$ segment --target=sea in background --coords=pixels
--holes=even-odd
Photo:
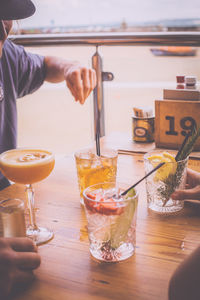
[[[163,88],[174,88],[176,85],[176,75],[195,75],[200,80],[200,55],[199,48],[195,57],[159,57],[152,54],[149,47],[131,46],[124,47],[116,46],[104,46],[99,49],[103,59],[103,70],[114,73],[114,80],[111,82],[104,82],[105,124],[106,135],[116,131],[132,133],[132,115],[134,106],[151,106],[154,110],[154,101],[157,99],[162,99]],[[93,124],[93,95],[89,97],[84,105],[76,103],[64,83],[58,84],[45,83],[38,91],[17,101],[18,111],[18,146],[36,146],[50,149],[58,154],[70,154],[76,150],[86,146],[94,141]],[[55,55],[72,60],[77,60],[86,65],[91,66],[91,58],[95,51],[94,47],[63,46],[61,47],[54,47],[28,48],[27,50],[44,55]]]

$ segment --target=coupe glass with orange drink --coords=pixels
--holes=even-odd
[[[40,181],[46,178],[50,174],[54,167],[55,161],[54,155],[50,152],[45,150],[37,149],[33,149],[22,148],[18,149],[13,149],[5,152],[0,155],[0,169],[6,178],[13,182],[26,185],[26,189],[28,204],[30,220],[30,224],[27,229],[27,236],[31,238],[35,241],[37,245],[44,243],[50,240],[53,236],[53,232],[49,229],[37,226],[36,222],[34,206],[34,191],[32,187],[32,184]]]

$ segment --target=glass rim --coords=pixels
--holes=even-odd
[[[21,208],[21,207],[24,208],[24,201],[22,199],[16,198],[6,198],[8,199],[1,200],[0,203],[0,211],[9,207],[12,208],[14,207]],[[13,201],[14,200],[17,202],[12,204],[14,205],[6,206],[7,205],[3,206],[5,205],[1,205],[10,201]]]
[[[148,156],[149,158],[152,154],[159,155],[161,153],[166,152],[170,154],[174,151],[174,152],[172,155],[175,159],[175,157],[173,154],[176,154],[175,151],[177,150],[173,150],[173,149],[171,150],[152,150],[145,153],[143,157],[144,159],[144,161],[148,161],[149,163]],[[180,160],[173,162],[174,161],[165,162],[165,164],[174,164],[176,162],[178,164],[182,163],[180,162],[184,162],[188,160],[189,160],[189,156],[188,156],[184,159]]]
[[[75,158],[76,158],[84,160],[92,160],[93,158],[92,159],[88,157],[89,158],[83,157],[80,156],[82,155],[90,153],[95,154],[94,160],[95,159],[97,159],[95,158],[99,156],[97,156],[95,148],[85,148],[78,150],[74,152],[74,154]],[[100,158],[103,159],[109,159],[114,158],[118,156],[118,150],[110,148],[105,148],[103,149],[102,149]],[[113,154],[109,156],[103,155],[105,154],[108,153],[108,154],[112,153]]]
[[[84,189],[83,193],[83,197],[92,202],[101,203],[100,199],[98,200],[89,198],[86,193],[89,189],[90,188],[95,187],[100,185],[100,186],[108,184],[113,184],[113,187],[109,187],[106,189],[104,190],[116,189],[117,185],[124,184],[128,185],[125,182],[117,183],[113,181],[108,182],[98,183],[95,184],[87,187],[87,188]],[[135,194],[134,196],[125,198],[125,196],[122,196],[118,199],[114,199],[116,203],[121,203],[125,201],[131,201],[129,200],[137,198],[139,193],[137,188],[134,188],[135,192]],[[103,202],[108,204],[110,203],[113,203],[113,201],[107,201]],[[92,190],[95,191],[95,190],[96,189]],[[126,190],[125,188],[124,190]]]
[[[27,151],[32,151],[45,152],[49,155],[47,157],[42,159],[42,162],[47,161],[54,159],[55,161],[55,155],[51,150],[47,150],[42,148],[36,147],[38,148],[34,147],[18,147],[20,148],[16,148],[10,149],[5,151],[0,154],[0,162],[2,162],[3,164],[4,158],[3,160],[4,155],[8,154],[6,153],[11,153],[16,151],[17,152],[24,151],[22,150]],[[35,164],[35,161],[29,161],[28,164]],[[21,162],[17,163],[17,164],[21,164],[19,163]]]

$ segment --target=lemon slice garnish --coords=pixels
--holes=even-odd
[[[174,156],[167,152],[163,152],[162,155],[153,155],[148,158],[148,159],[154,168],[155,167],[160,163],[164,162],[165,164],[157,170],[154,176],[154,180],[157,181],[163,181],[167,179],[171,174],[175,174],[177,167],[177,163],[174,157]]]
[[[169,160],[169,162],[173,163],[171,164],[172,168],[172,172],[170,173],[175,174],[177,167],[177,163],[174,156],[167,152],[163,152],[163,156]]]
[[[161,155],[153,155],[149,157],[148,158],[148,159],[155,168],[159,163],[163,162],[163,156]]]

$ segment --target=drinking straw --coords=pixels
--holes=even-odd
[[[96,143],[96,153],[99,157],[101,153],[100,152],[100,119],[98,115],[98,117],[96,129],[96,133],[95,137]]]
[[[162,162],[159,164],[153,169],[143,177],[130,187],[128,189],[121,193],[121,196],[123,196],[127,194],[130,190],[136,186],[142,181],[158,169],[166,163],[164,162]]]
[[[99,157],[100,155],[100,136],[98,131],[96,134],[96,139],[95,137],[96,141],[96,152]]]

